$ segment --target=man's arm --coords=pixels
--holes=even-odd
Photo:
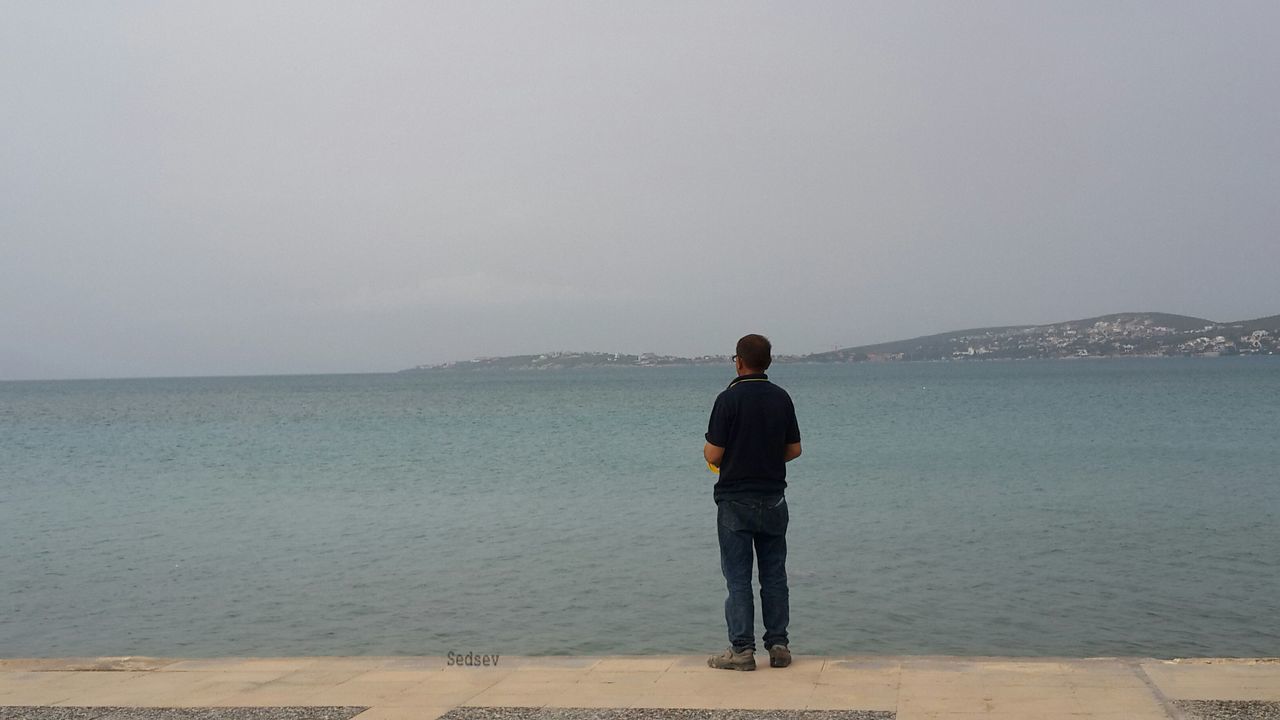
[[[718,467],[723,459],[725,448],[711,444],[709,441],[704,444],[704,457],[707,462]]]
[[[722,463],[729,437],[730,417],[731,410],[724,401],[724,392],[716,398],[708,423],[708,430],[704,437],[704,459],[710,464],[718,468]]]
[[[784,462],[788,462],[800,456],[802,452],[800,440],[801,440],[798,424],[793,404],[788,394],[787,399],[787,408],[788,412],[786,436],[785,438],[786,444],[784,452]]]

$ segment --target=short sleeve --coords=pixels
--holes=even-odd
[[[787,407],[789,416],[787,421],[786,442],[788,444],[800,443],[801,438],[796,415],[793,403],[788,399]]]
[[[731,419],[731,413],[723,393],[715,400],[708,424],[708,430],[705,437],[707,443],[722,448],[727,446]]]

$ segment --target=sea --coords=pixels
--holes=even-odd
[[[0,657],[102,656],[443,655],[450,651],[508,655],[703,653],[726,647],[712,484],[700,453],[711,403],[734,375],[727,366],[68,381],[0,383]],[[1076,656],[1278,656],[1280,646],[1280,358],[1177,359],[777,365],[769,375],[795,399],[805,453],[788,466],[791,647],[801,654]]]

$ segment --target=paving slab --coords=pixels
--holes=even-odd
[[[159,669],[170,671],[270,671],[291,672],[321,663],[333,663],[341,661],[334,659],[302,658],[204,658],[173,661]]]
[[[1187,660],[1147,661],[1140,663],[1141,670],[1164,695],[1175,700],[1280,701],[1280,662],[1275,659],[1185,659]]]
[[[604,709],[574,708],[466,707],[456,709],[443,716],[441,720],[892,720],[893,713],[858,711],[788,710],[734,710],[651,708]]]
[[[225,708],[149,708],[98,706],[74,707],[42,707],[0,706],[0,720],[349,720],[364,712],[368,708],[360,707],[247,707]]]

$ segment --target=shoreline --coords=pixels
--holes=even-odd
[[[66,671],[162,670],[173,664],[182,663],[181,669],[189,669],[192,663],[238,664],[262,661],[303,662],[340,661],[357,665],[364,664],[375,666],[403,662],[424,666],[434,663],[447,663],[450,655],[461,656],[468,652],[454,650],[441,655],[234,655],[178,656],[126,655],[95,656],[89,655],[0,657],[0,673],[17,668]],[[1181,665],[1280,665],[1280,656],[1200,656],[1158,657],[1143,655],[981,655],[852,653],[832,655],[803,655],[807,660],[829,662],[948,662],[1059,663],[1130,662]],[[647,653],[568,654],[510,655],[486,651],[489,655],[522,666],[563,664],[577,666],[603,660],[662,660],[700,657],[704,655]],[[763,655],[764,649],[757,647],[757,657]]]
[[[0,658],[0,718],[247,718],[357,718],[361,720],[433,720],[604,718],[809,718],[873,720],[1081,719],[1140,720],[1280,717],[1280,658],[1006,657],[986,656],[797,656],[789,669],[769,668],[766,654],[758,650],[756,672],[734,672],[707,668],[704,655],[500,656],[489,666],[450,666],[448,656],[334,656],[178,658],[135,656]]]

